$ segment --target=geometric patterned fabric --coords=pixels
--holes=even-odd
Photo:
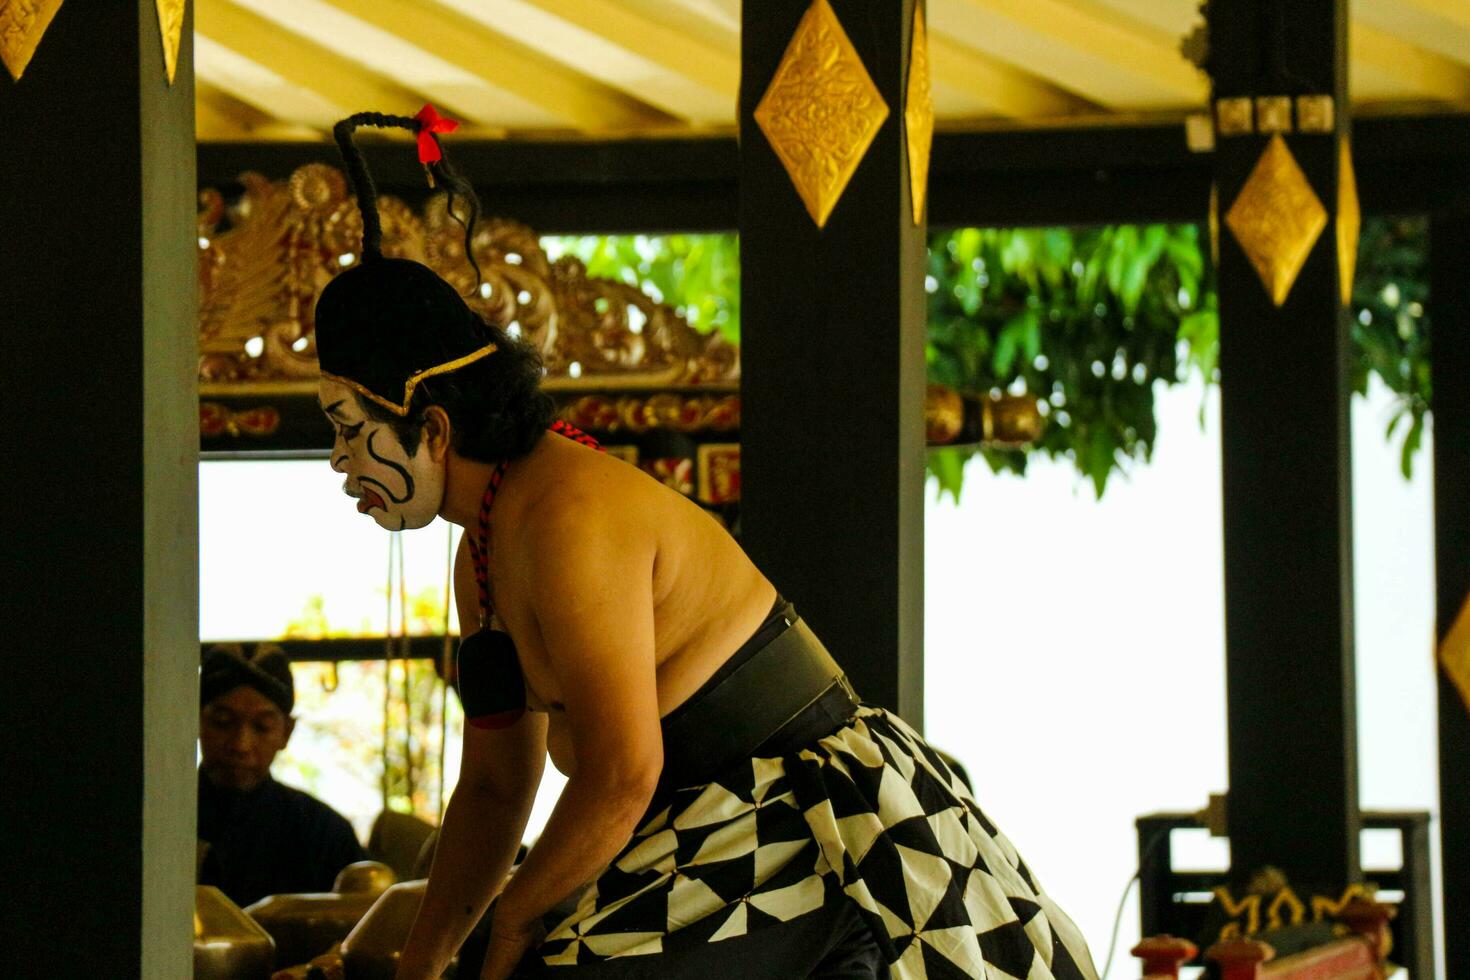
[[[748,935],[845,900],[854,903],[889,964],[893,980],[1097,980],[1096,970],[1078,928],[1047,897],[1010,842],[984,815],[962,782],[910,727],[882,709],[863,707],[847,726],[783,758],[751,758],[705,786],[677,791],[666,808],[645,823],[614,862],[581,897],[577,911],[551,931],[538,951],[548,971],[628,957],[650,957],[647,976],[661,976],[659,954]]]

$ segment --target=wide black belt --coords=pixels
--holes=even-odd
[[[786,627],[716,686],[701,693],[666,720],[663,727],[664,773],[659,788],[670,789],[707,783],[724,770],[756,754],[779,754],[797,746],[782,744],[799,735],[805,741],[827,734],[852,717],[860,704],[842,670],[810,628],[792,612],[787,614]]]

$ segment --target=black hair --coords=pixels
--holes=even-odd
[[[488,341],[497,344],[496,351],[454,371],[428,378],[416,387],[406,415],[400,416],[359,395],[358,401],[367,416],[390,426],[409,455],[418,449],[427,408],[436,405],[443,409],[451,422],[451,445],[459,455],[483,462],[513,461],[527,454],[534,448],[554,418],[554,402],[539,386],[543,373],[540,354],[527,343],[512,338],[498,327],[486,323]]]
[[[380,128],[401,128],[419,135],[422,125],[417,118],[374,112],[361,112],[338,121],[332,129],[355,192],[363,223],[362,258],[381,258],[382,229],[377,204],[377,192],[362,155],[352,138],[354,131],[364,125]],[[440,160],[426,164],[431,186],[444,188],[448,196],[447,213],[465,229],[465,255],[476,274],[477,287],[482,280],[481,270],[473,254],[472,242],[473,232],[481,213],[480,202],[470,183],[452,167],[440,146]],[[465,215],[461,215],[455,206],[457,197],[465,203]],[[430,131],[429,137],[439,146],[439,135]]]

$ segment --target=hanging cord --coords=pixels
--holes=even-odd
[[[340,151],[361,212],[363,227],[362,255],[364,261],[381,259],[382,226],[377,203],[377,191],[360,150],[354,142],[353,133],[361,126],[389,129],[402,129],[413,133],[418,137],[420,159],[426,169],[431,187],[443,187],[448,197],[446,205],[449,216],[463,227],[465,255],[476,274],[476,291],[484,279],[473,253],[473,232],[481,213],[480,202],[472,186],[450,163],[443,153],[438,134],[456,129],[458,122],[441,118],[431,105],[427,105],[414,117],[371,112],[358,113],[338,121],[333,128],[333,134]],[[466,213],[461,217],[455,205],[457,199],[463,202]]]
[[[403,748],[405,795],[408,801],[410,813],[414,811],[415,775],[416,767],[413,746],[413,701],[411,693],[411,655],[408,621],[408,602],[405,567],[405,552],[401,532],[394,532],[398,540],[397,563],[399,610],[398,626],[400,665],[402,673],[403,713],[404,717]]]
[[[395,532],[390,532],[385,593],[386,599],[383,668],[383,707],[381,759],[382,765],[381,787],[382,809],[387,811],[389,802],[390,752],[391,671],[394,649],[392,626],[393,604],[394,551],[397,537]]]
[[[1125,910],[1128,897],[1135,883],[1139,883],[1144,872],[1161,842],[1168,839],[1170,831],[1167,827],[1157,831],[1146,844],[1137,869],[1128,881],[1118,903],[1107,954],[1104,964],[1101,980],[1107,980],[1111,969],[1118,941],[1123,914]]]
[[[442,636],[440,682],[438,785],[437,792],[438,822],[442,824],[446,801],[447,719],[449,680],[453,653],[452,639],[450,635],[450,618],[453,601],[453,571],[455,546],[453,524],[445,521],[447,534],[446,570],[445,575],[445,599],[442,626]]]

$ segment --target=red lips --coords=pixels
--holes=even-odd
[[[386,511],[386,507],[381,497],[371,490],[364,488],[357,504],[358,513],[365,514],[375,507]]]

